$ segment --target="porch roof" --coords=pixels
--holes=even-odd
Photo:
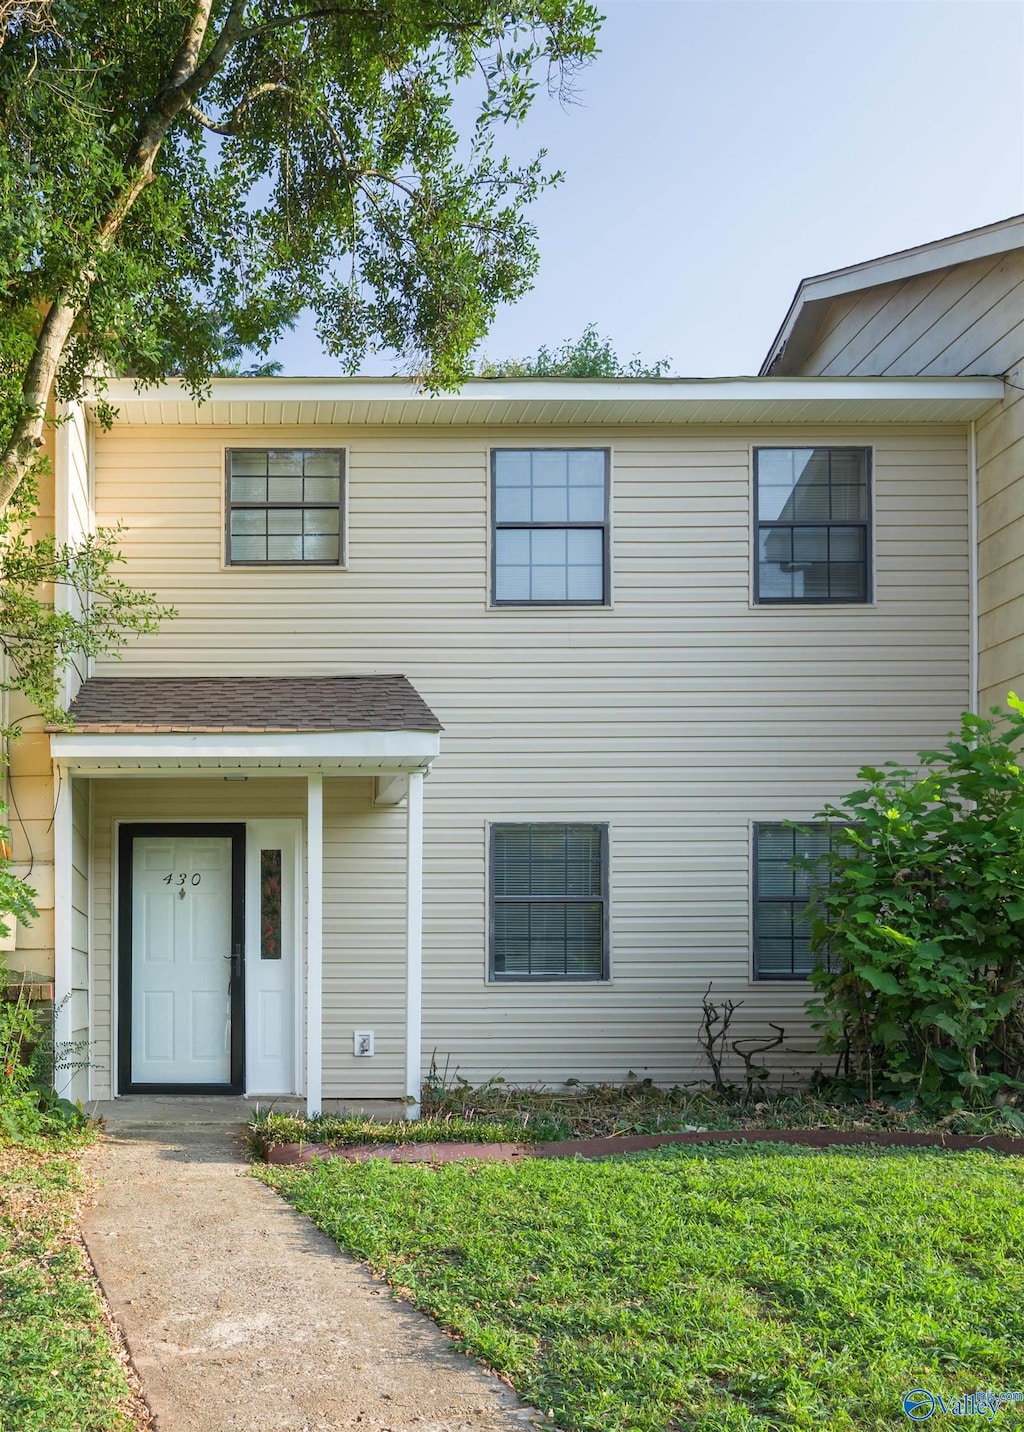
[[[74,729],[50,727],[52,756],[60,764],[83,770],[132,770],[197,768],[352,769],[375,772],[425,770],[439,749],[440,722],[405,676],[397,675],[289,677],[139,677],[89,678],[70,706]]]

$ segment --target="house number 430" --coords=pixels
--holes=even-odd
[[[167,875],[163,878],[163,883],[170,885],[185,886],[187,882],[194,886],[198,886],[201,882],[201,875],[197,873],[193,874],[189,880],[188,874],[182,873],[176,876],[172,873]]]

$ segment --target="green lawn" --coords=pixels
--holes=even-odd
[[[295,1169],[260,1168],[259,1175],[511,1380],[526,1400],[550,1412],[560,1428],[604,1432],[659,1432],[680,1429],[867,1429],[911,1427],[901,1409],[903,1393],[920,1386],[945,1396],[980,1390],[1024,1390],[1024,1159],[918,1150],[795,1150],[781,1146],[718,1145],[598,1161],[535,1161],[426,1167],[326,1162]],[[1020,1405],[1001,1409],[995,1421],[1020,1425]]]
[[[107,1334],[97,1293],[74,1233],[81,1179],[75,1148],[42,1151],[0,1146],[0,1432],[107,1432],[134,1427],[125,1376]]]

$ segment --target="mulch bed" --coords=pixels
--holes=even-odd
[[[443,1163],[470,1160],[512,1162],[527,1158],[599,1158],[648,1150],[671,1145],[693,1145],[722,1142],[779,1143],[820,1148],[871,1145],[890,1147],[936,1147],[955,1151],[984,1150],[1024,1157],[1024,1138],[995,1135],[965,1135],[874,1130],[809,1129],[805,1130],[743,1129],[579,1139],[537,1144],[446,1142],[371,1145],[343,1148],[317,1143],[282,1143],[266,1150],[267,1163],[282,1165],[304,1164],[316,1159],[337,1158],[353,1163],[382,1158],[393,1163]]]

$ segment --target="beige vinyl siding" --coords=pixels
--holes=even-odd
[[[71,929],[71,1038],[73,1049],[71,1056],[75,1063],[91,1061],[90,964],[90,932],[89,928],[90,882],[91,782],[76,778],[71,785],[72,816]],[[73,1098],[84,1100],[89,1097],[89,1069],[84,1067],[74,1070],[70,1091]]]
[[[405,808],[373,806],[374,782],[370,779],[327,779],[324,783],[324,870],[323,1091],[326,1098],[393,1099],[404,1095],[406,957]],[[374,1058],[355,1058],[353,1051],[353,1030],[370,1028],[376,1037]]]
[[[1004,372],[1024,354],[1024,253],[1018,251],[995,258],[987,258],[841,296],[824,305],[810,351],[775,370],[828,376],[997,375]]]
[[[670,1082],[700,1073],[695,1037],[703,990],[743,1000],[735,1034],[757,1034],[777,1018],[809,1049],[801,1014],[803,986],[750,983],[749,822],[808,815],[849,788],[861,763],[904,758],[942,738],[968,700],[966,442],[963,427],[851,429],[451,430],[120,428],[96,436],[98,522],[124,521],[128,577],[180,611],[159,634],[130,644],[122,663],[98,662],[96,674],[404,672],[443,720],[442,753],[425,785],[425,1057],[475,1079],[615,1079],[632,1072]],[[369,1097],[402,1091],[404,811],[342,810],[330,781],[325,834],[325,1096]],[[608,821],[611,833],[611,982],[591,985],[488,985],[486,978],[486,826],[497,820]],[[612,447],[612,608],[487,610],[488,447],[564,444]],[[750,602],[750,446],[817,443],[872,444],[875,470],[875,604],[871,607],[753,607]],[[225,569],[222,564],[223,447],[240,445],[297,446],[327,442],[348,449],[349,570]],[[114,816],[111,793],[133,786],[97,781],[97,842]],[[377,1030],[375,1060],[350,1060],[353,1028]]]
[[[21,736],[10,745],[6,779],[0,784],[9,808],[6,821],[11,830],[15,873],[26,879],[35,891],[38,916],[29,927],[17,927],[17,950],[7,958],[12,970],[29,971],[52,980],[54,968],[54,788],[49,742],[35,708],[18,692],[0,693],[0,708],[6,720],[21,729]],[[43,453],[51,465],[38,477],[38,511],[31,528],[35,537],[54,530],[53,429],[45,428]],[[40,600],[51,601],[55,598],[50,584],[39,591]]]
[[[979,628],[981,711],[1003,702],[1009,689],[1024,697],[1024,363],[1010,372],[1005,402],[977,424],[979,507]]]
[[[78,545],[94,528],[89,455],[90,438],[84,411],[78,403],[64,409],[62,422],[57,430],[55,444],[56,487],[54,520],[56,537],[59,542]],[[55,591],[55,602],[59,610],[68,610],[77,616],[81,614],[81,600],[77,592],[65,585]],[[81,661],[69,668],[65,675],[64,699],[70,702],[82,682],[80,668],[88,664]]]

